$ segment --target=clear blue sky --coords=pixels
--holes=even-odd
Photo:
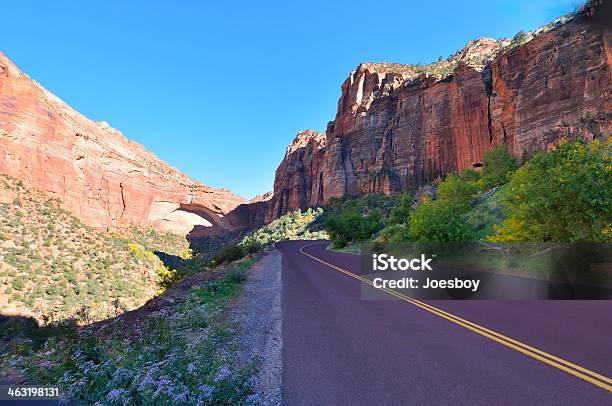
[[[385,1],[182,1],[24,1],[7,2],[2,5],[1,50],[23,70],[83,114],[95,120],[104,120],[189,175],[211,186],[226,187],[247,198],[271,190],[276,168],[283,156],[285,147],[299,130],[310,128],[322,131],[334,117],[341,83],[361,61],[382,61],[406,63],[427,63],[449,55],[472,39],[483,36],[498,38],[512,36],[518,31],[532,29],[574,9],[581,2],[574,0]]]

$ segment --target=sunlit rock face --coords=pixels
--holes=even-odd
[[[161,160],[142,146],[128,139],[106,123],[92,121],[77,112],[18,69],[7,57],[0,53],[0,172],[10,175],[60,200],[63,206],[90,226],[113,228],[131,225],[151,227],[174,232],[189,232],[189,225],[199,225],[222,233],[227,226],[222,217],[245,200],[224,189],[215,189],[193,180]],[[192,205],[200,207],[207,212],[207,217],[183,211],[181,207]]]
[[[610,133],[612,108],[610,99],[611,63],[612,57],[610,23],[612,16],[611,2],[592,1],[570,21],[529,35],[528,42],[514,46],[510,40],[479,39],[470,43],[447,60],[424,67],[387,63],[363,63],[343,83],[335,120],[329,123],[325,135],[311,131],[300,132],[289,148],[276,173],[273,196],[266,208],[266,222],[295,209],[324,204],[334,197],[380,193],[390,194],[416,186],[451,172],[482,165],[483,154],[496,145],[505,144],[518,159],[526,159],[536,151],[552,149],[562,138],[590,139]]]

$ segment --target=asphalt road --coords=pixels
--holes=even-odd
[[[362,282],[331,266],[359,274],[359,256],[325,251],[326,242],[309,242],[293,241],[276,244],[282,255],[283,368],[282,385],[283,403],[287,405],[397,405],[401,404],[530,405],[612,405],[612,393],[601,385],[611,387],[605,379],[612,376],[612,301],[428,301],[421,307],[405,300],[362,300]],[[469,326],[471,322],[502,334],[503,338]],[[432,305],[436,310],[426,310],[426,305]],[[562,360],[572,361],[569,368]]]

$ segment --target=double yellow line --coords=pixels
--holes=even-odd
[[[392,289],[384,288],[379,288],[388,294],[447,320],[451,322],[517,351],[561,370],[606,390],[612,393],[612,379],[553,355],[523,343],[492,330],[457,316],[418,300],[409,297]],[[374,286],[370,280],[348,271],[303,251],[303,249],[316,243],[301,246],[299,252],[335,270],[369,285]]]

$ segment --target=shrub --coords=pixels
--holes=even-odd
[[[237,283],[241,283],[247,280],[247,273],[245,267],[239,266],[240,265],[236,265],[231,267],[230,268],[227,273],[227,278],[230,282]]]
[[[405,224],[390,224],[381,230],[380,234],[376,241],[382,243],[388,244],[389,243],[400,243],[409,241],[408,228]]]
[[[588,144],[583,141],[561,143],[557,149],[547,153],[538,153],[513,175],[508,192],[505,196],[504,205],[508,217],[501,227],[496,227],[497,234],[491,240],[499,242],[540,241],[576,242],[612,242],[611,226],[612,220],[612,141],[601,142],[596,140]]]
[[[170,285],[175,275],[161,272],[162,262],[154,253],[164,246],[177,250],[189,245],[183,236],[166,235],[147,230],[118,230],[111,234],[85,226],[76,218],[62,209],[57,201],[51,200],[43,193],[18,186],[18,181],[0,175],[0,195],[5,189],[18,190],[18,198],[11,204],[0,204],[0,234],[8,236],[18,245],[15,249],[8,249],[3,252],[5,262],[10,265],[0,278],[0,285],[10,288],[11,299],[19,308],[20,313],[33,317],[42,324],[73,317],[76,309],[82,306],[91,308],[91,321],[108,317],[109,304],[114,300],[120,300],[126,311],[139,307],[154,295],[158,287],[158,279],[165,286]],[[152,270],[159,271],[160,275],[150,275]]]
[[[26,280],[24,276],[20,275],[13,279],[12,286],[15,290],[20,291],[24,288],[26,284]]]
[[[410,193],[407,192],[402,194],[397,205],[392,208],[389,214],[387,222],[388,225],[404,224],[408,223],[413,202],[414,196]]]
[[[157,282],[160,287],[160,291],[158,293],[170,287],[183,277],[184,275],[176,270],[167,268],[166,266],[162,266],[156,270],[157,278]]]
[[[255,374],[255,360],[248,358],[237,360],[235,344],[236,331],[224,315],[230,301],[239,290],[239,284],[226,278],[208,281],[202,286],[194,287],[175,298],[172,304],[162,304],[160,311],[143,313],[136,328],[129,319],[119,318],[103,328],[78,330],[74,322],[39,327],[31,320],[20,318],[4,323],[0,319],[0,344],[11,352],[0,357],[0,370],[14,369],[27,382],[60,384],[67,404],[130,404],[139,405],[204,404],[211,405],[252,404],[248,396],[253,392],[253,379],[248,379]],[[74,320],[91,321],[90,309],[82,306]],[[112,303],[116,308],[122,304]]]
[[[338,214],[330,215],[327,221],[327,231],[335,247],[340,248],[346,246],[348,242],[361,241],[370,238],[374,233],[380,229],[382,216],[381,211],[377,208],[369,210],[367,214],[362,215],[358,202],[353,202],[345,207],[343,211]]]
[[[243,250],[248,254],[250,254],[258,252],[263,250],[263,244],[260,242],[254,239],[248,239],[243,245]]]
[[[479,189],[475,181],[467,181],[467,179],[473,178],[470,172],[463,173],[459,174],[449,174],[444,181],[439,184],[438,192],[436,198],[439,201],[443,201],[456,209],[458,213],[464,213],[469,209],[475,200],[476,194]]]
[[[236,245],[229,245],[219,250],[215,255],[212,261],[214,265],[217,265],[226,262],[231,262],[242,258],[246,255],[242,246]]]
[[[410,240],[420,242],[455,242],[468,241],[473,238],[473,231],[469,225],[462,216],[458,214],[454,206],[445,201],[433,201],[426,199],[423,203],[419,205],[415,212],[412,214],[408,233]]]
[[[457,174],[457,175],[462,181],[467,182],[477,182],[481,179],[480,173],[470,168],[466,168]]]
[[[153,252],[149,251],[139,244],[131,242],[132,243],[128,243],[128,249],[135,257],[137,259],[144,262],[149,261],[157,262],[159,259]]]
[[[504,213],[503,206],[504,197],[507,193],[509,184],[507,184],[502,186],[492,195],[475,205],[466,215],[466,220],[471,226],[475,232],[475,239],[480,240],[484,239],[492,235],[494,232],[493,226],[496,224],[501,224],[506,218]]]
[[[243,239],[241,243],[244,246],[252,241],[259,242],[262,247],[282,240],[311,239],[322,239],[327,238],[327,234],[322,229],[324,224],[322,220],[323,211],[322,207],[314,209],[310,208],[304,211],[298,210],[284,215],[278,218],[271,223],[262,227]]]
[[[529,34],[528,34],[522,30],[516,33],[512,40],[511,45],[515,46],[519,46],[525,43],[530,39]]]
[[[490,188],[508,182],[512,174],[518,167],[516,159],[511,155],[505,145],[501,145],[485,153],[484,158],[484,164],[482,172],[482,183],[483,187]]]

